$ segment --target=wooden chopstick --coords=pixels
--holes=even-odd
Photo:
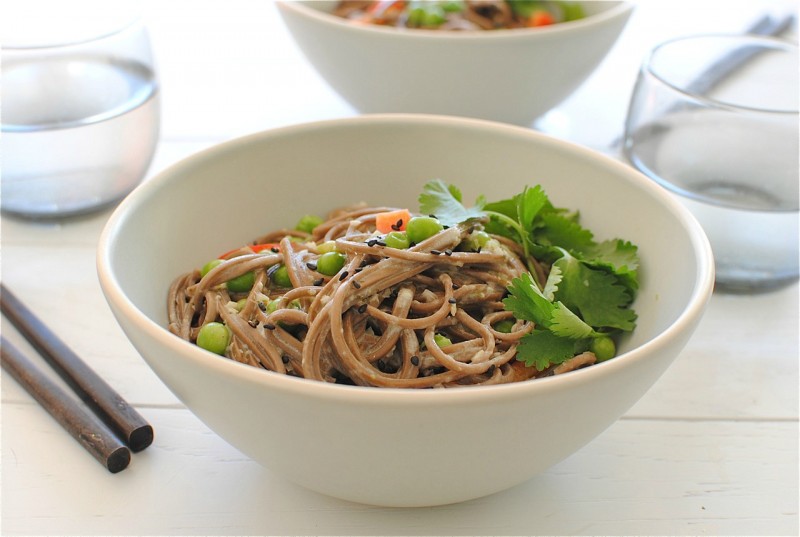
[[[152,426],[82,360],[0,282],[0,310],[17,328],[48,363],[107,426],[134,452],[141,451],[152,443],[154,435]]]
[[[82,446],[112,473],[116,473],[126,468],[131,460],[130,450],[119,440],[99,418],[80,407],[76,401],[32,363],[14,346],[7,341],[4,337],[0,336],[0,360],[4,369],[13,376]]]

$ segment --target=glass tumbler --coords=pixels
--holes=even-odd
[[[2,23],[2,63],[1,84],[2,112],[2,180],[0,184],[0,206],[4,213],[30,218],[57,218],[95,211],[116,203],[142,180],[152,160],[159,132],[159,92],[148,34],[134,7],[122,2],[14,0],[7,3]]]
[[[624,138],[624,154],[635,167],[672,192],[694,214],[708,235],[715,257],[717,290],[732,292],[758,292],[784,286],[798,280],[799,175],[798,74],[798,45],[784,40],[751,36],[708,35],[687,37],[666,42],[655,48],[643,63],[629,107]]]

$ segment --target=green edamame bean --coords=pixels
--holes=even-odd
[[[406,233],[410,242],[417,244],[443,230],[443,227],[439,220],[430,216],[417,216],[410,219],[406,226]]]
[[[398,249],[406,249],[410,247],[410,242],[406,233],[404,232],[394,231],[387,234],[383,240],[387,247]]]
[[[319,257],[317,261],[317,272],[327,276],[332,276],[339,272],[344,265],[346,258],[343,254],[336,252],[327,252]]]
[[[431,6],[425,13],[421,25],[425,27],[437,27],[447,21],[444,10],[437,6]]]
[[[616,353],[616,346],[614,340],[606,336],[602,336],[593,339],[590,344],[590,351],[594,353],[598,361],[604,361],[613,358]]]
[[[417,7],[410,10],[407,17],[406,25],[409,27],[417,27],[421,26],[425,18],[425,11],[422,7]]]
[[[317,250],[322,254],[336,251],[336,244],[334,240],[329,240],[317,246]]]
[[[298,222],[295,228],[297,230],[309,233],[313,232],[314,228],[315,228],[323,222],[322,218],[314,215],[304,215]]]
[[[448,346],[452,344],[451,340],[445,336],[438,333],[434,335],[434,340],[439,347],[444,347]]]
[[[289,276],[287,267],[284,265],[280,265],[277,269],[272,272],[271,278],[274,284],[279,287],[289,288],[293,287],[291,280]]]
[[[255,273],[251,271],[243,274],[227,281],[226,285],[229,291],[234,292],[248,292],[253,286],[255,282]]]
[[[223,263],[223,259],[213,259],[204,265],[201,269],[200,273],[202,278],[203,277],[214,268]]]
[[[489,234],[484,231],[474,231],[471,235],[467,237],[463,243],[463,248],[469,251],[478,251],[484,247],[485,247],[488,242],[491,238]]]
[[[447,13],[456,12],[462,12],[465,8],[464,2],[460,0],[450,0],[442,3],[441,6],[444,12],[449,12]]]
[[[497,332],[506,333],[510,333],[514,325],[514,321],[510,319],[504,319],[494,324],[494,328]]]
[[[203,326],[198,333],[196,344],[201,348],[220,355],[224,355],[230,342],[231,336],[230,330],[224,324],[217,322],[210,322]]]

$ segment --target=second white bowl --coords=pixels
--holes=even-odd
[[[505,30],[458,32],[413,29],[409,30],[354,23],[330,14],[336,2],[301,1],[297,2],[278,2],[279,11],[301,50],[323,78],[347,101],[361,113],[406,112],[453,115],[486,119],[527,126],[573,93],[599,65],[623,30],[633,9],[631,2],[584,2],[587,18],[536,28]]]

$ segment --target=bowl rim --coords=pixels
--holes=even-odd
[[[601,25],[620,18],[629,16],[635,7],[635,2],[628,0],[618,0],[619,3],[604,11],[579,19],[541,27],[527,28],[502,29],[494,31],[470,31],[448,32],[426,29],[401,29],[371,24],[355,24],[343,18],[309,7],[303,2],[288,0],[276,0],[276,4],[280,12],[292,12],[297,15],[314,21],[320,24],[378,36],[382,35],[399,39],[447,40],[464,41],[473,39],[490,40],[501,40],[527,38],[538,35],[543,36],[575,32],[590,26]]]
[[[560,389],[563,384],[579,386],[602,376],[616,374],[631,362],[645,360],[649,354],[669,345],[673,335],[691,332],[704,311],[714,288],[714,263],[710,243],[697,219],[666,190],[632,167],[600,152],[523,127],[491,121],[464,117],[401,113],[385,113],[324,120],[290,125],[257,132],[216,144],[182,159],[142,183],[117,206],[104,226],[97,245],[96,268],[101,288],[106,299],[123,316],[163,347],[165,354],[171,352],[182,355],[202,368],[213,369],[220,375],[233,377],[244,382],[259,384],[265,388],[308,398],[385,405],[461,404],[484,401],[509,401],[519,399],[532,391],[545,393]],[[607,361],[566,374],[537,379],[533,381],[484,386],[472,386],[461,389],[424,389],[382,388],[342,385],[279,374],[220,357],[176,336],[147,316],[125,294],[112,269],[111,251],[116,237],[132,213],[158,193],[162,185],[178,180],[183,169],[195,167],[197,163],[224,153],[243,144],[320,129],[352,128],[379,124],[451,126],[529,138],[540,144],[558,146],[613,169],[639,188],[643,189],[663,203],[686,229],[697,258],[697,277],[689,299],[676,319],[665,329],[647,341]]]

